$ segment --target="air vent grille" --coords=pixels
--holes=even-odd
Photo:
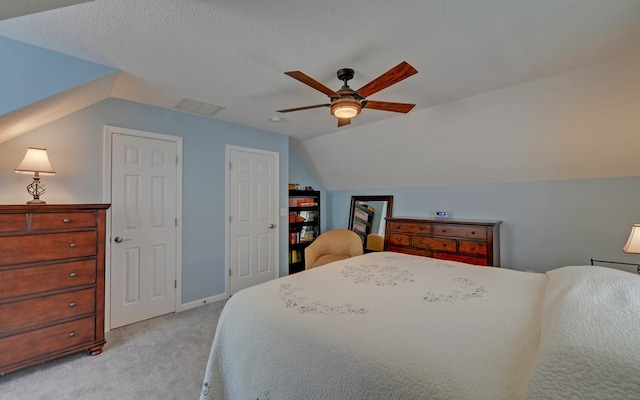
[[[212,116],[226,107],[207,103],[200,101],[192,99],[184,98],[180,103],[175,106],[175,110],[176,109],[205,116]]]

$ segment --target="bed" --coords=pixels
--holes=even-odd
[[[328,264],[322,267],[274,280],[239,292],[228,301],[220,317],[208,362],[200,400],[369,399],[640,399],[640,276],[608,268],[592,266],[567,266],[543,274],[484,267],[390,252],[375,252]]]

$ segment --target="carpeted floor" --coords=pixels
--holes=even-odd
[[[108,400],[183,399],[196,400],[199,395],[206,364],[219,315],[225,303],[221,301],[183,312],[160,317],[116,329],[107,333],[104,351],[100,356],[90,356],[84,352],[0,377],[0,400]]]

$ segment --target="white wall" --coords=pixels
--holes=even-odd
[[[440,106],[411,113],[375,123],[304,141],[299,152],[327,190],[485,183],[632,176],[640,176],[640,164],[636,160],[640,142],[640,58],[636,57],[574,71],[480,95]]]

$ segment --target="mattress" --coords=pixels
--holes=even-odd
[[[640,277],[626,272],[591,266],[564,267],[544,274],[478,266],[390,252],[376,252],[339,261],[240,291],[227,302],[220,318],[208,361],[200,399],[469,399],[640,398],[640,347],[634,339],[640,330]]]

